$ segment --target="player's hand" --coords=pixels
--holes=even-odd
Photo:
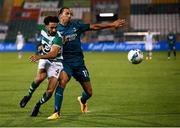
[[[68,42],[68,41],[67,37],[64,36],[62,37],[63,41],[64,44]]]
[[[40,58],[40,56],[38,55],[33,55],[29,57],[30,61],[33,62],[37,63],[37,62]]]
[[[38,53],[40,53],[42,51],[43,47],[42,45],[38,47]]]
[[[117,20],[112,23],[115,28],[117,28],[125,26],[127,24],[125,20],[126,19],[119,19]]]

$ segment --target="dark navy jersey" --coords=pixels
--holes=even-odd
[[[82,51],[80,38],[82,33],[86,31],[90,30],[90,24],[85,24],[81,22],[77,21],[72,21],[66,26],[64,26],[60,24],[58,25],[57,29],[60,33],[63,36],[68,40],[66,41],[68,42],[64,43],[63,48],[63,57],[65,62],[73,62],[81,60],[83,60],[83,55]]]
[[[174,33],[170,33],[167,35],[167,39],[169,47],[173,48],[175,45],[176,39],[176,35]]]

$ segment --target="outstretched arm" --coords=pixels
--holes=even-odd
[[[90,27],[91,30],[98,30],[110,28],[118,28],[124,26],[126,23],[127,22],[123,19],[119,19],[111,23],[101,24],[91,24]]]

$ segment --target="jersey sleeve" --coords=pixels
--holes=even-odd
[[[86,24],[82,22],[78,21],[80,22],[77,23],[79,27],[81,32],[84,32],[90,30],[90,24]]]
[[[60,47],[64,44],[63,43],[62,37],[59,37],[61,36],[56,35],[52,42],[54,43],[52,44]]]

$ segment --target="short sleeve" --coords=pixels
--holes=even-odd
[[[63,43],[62,37],[61,37],[57,35],[56,37],[55,35],[55,37],[52,42],[53,42],[53,45],[56,45],[60,47],[64,44]]]
[[[90,24],[86,24],[82,22],[78,21],[80,22],[77,22],[78,25],[82,33],[83,32],[90,30]]]

